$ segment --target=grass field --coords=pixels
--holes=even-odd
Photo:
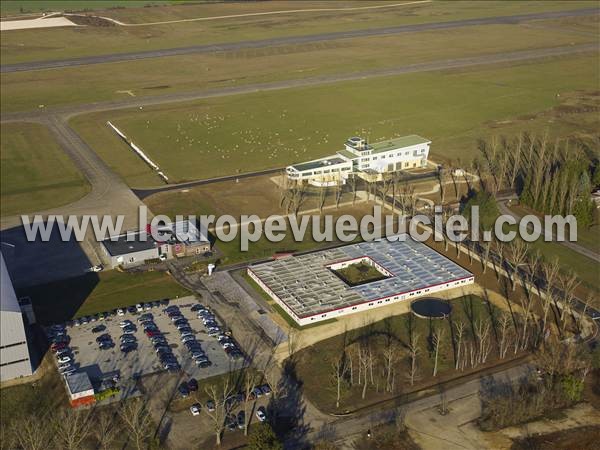
[[[0,139],[1,174],[0,181],[1,201],[0,214],[4,216],[38,211],[72,202],[82,197],[90,190],[90,186],[67,156],[55,141],[48,129],[41,125],[30,123],[2,123]]]
[[[106,311],[143,302],[184,296],[191,294],[187,290],[180,286],[167,274],[159,272],[123,273],[115,270],[95,274],[91,273],[77,278],[65,280],[18,290],[18,296],[29,296],[32,300],[37,319],[43,323],[53,323],[65,321],[74,318]]]
[[[598,71],[597,56],[585,56],[518,65],[485,67],[431,73],[411,74],[378,79],[340,83],[333,85],[216,98],[190,103],[77,117],[72,122],[92,147],[132,185],[159,184],[158,180],[105,125],[106,120],[112,120],[155,160],[174,182],[277,167],[330,154],[341,147],[347,136],[362,135],[373,141],[413,133],[432,138],[432,159],[447,160],[459,157],[466,161],[477,154],[476,139],[496,131],[487,128],[488,123],[539,112],[559,104],[557,94],[583,89],[597,89]]]
[[[373,10],[327,13],[318,12],[302,14],[246,17],[203,22],[193,22],[135,27],[110,26],[106,27],[74,27],[53,30],[43,29],[11,31],[3,34],[2,64],[39,60],[61,59],[89,55],[157,49],[203,44],[262,39],[279,36],[300,35],[431,22],[448,21],[470,18],[583,8],[593,6],[592,2],[473,2],[435,2],[381,10]],[[181,17],[197,17],[279,9],[269,2],[258,2],[242,8],[238,5],[200,5],[195,8],[143,8],[139,10],[113,10],[110,15],[117,19],[142,21],[165,20]],[[299,8],[297,1],[288,3],[295,9]],[[320,5],[330,5],[328,1]]]
[[[43,12],[72,11],[76,12],[98,10],[109,8],[141,8],[146,6],[161,5],[172,3],[172,1],[140,0],[3,0],[0,4],[0,10],[2,17],[7,17],[24,14]]]
[[[36,109],[41,103],[47,108],[60,105],[126,99],[131,96],[144,97],[172,93],[340,73],[344,73],[501,52],[551,47],[594,42],[593,34],[579,33],[578,27],[591,23],[597,23],[597,17],[582,17],[575,20],[541,21],[534,28],[528,24],[487,26],[404,34],[400,36],[363,38],[216,53],[181,56],[164,59],[154,59],[41,71],[5,73],[0,77],[3,92],[1,103],[2,112]],[[86,86],[80,89],[73,89],[73,85]],[[283,66],[287,70],[273,70]],[[244,69],[240,74],[240,64]]]
[[[450,338],[455,324],[460,321],[465,324],[465,342],[471,339],[474,333],[472,328],[478,321],[496,317],[499,312],[495,307],[474,296],[465,296],[451,301],[452,307],[451,320],[436,321],[432,323],[426,319],[420,319],[410,314],[393,316],[320,342],[296,353],[298,379],[302,380],[305,394],[321,411],[338,412],[368,405],[401,393],[405,394],[412,389],[406,377],[409,365],[409,357],[407,348],[409,341],[409,331],[411,327],[419,337],[418,380],[413,388],[418,388],[434,380],[432,376],[433,362],[433,355],[429,352],[427,338],[430,332],[430,327],[443,329],[445,333],[441,344],[438,365],[438,378],[463,374],[454,370],[454,353]],[[381,384],[375,392],[375,387],[369,388],[367,398],[361,400],[361,387],[357,386],[344,392],[339,410],[335,406],[335,386],[332,381],[331,362],[340,355],[344,344],[348,345],[365,336],[370,336],[371,348],[381,351],[388,337],[399,344],[401,348],[395,365],[397,390],[395,394],[385,393]],[[494,348],[491,359],[495,359],[496,343],[492,338]]]

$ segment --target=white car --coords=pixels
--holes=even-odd
[[[73,368],[73,365],[70,363],[65,363],[67,364],[62,364],[58,366],[58,369],[60,373],[64,373],[64,372]]]
[[[144,310],[143,306],[139,303],[137,305],[136,303],[136,308],[137,312],[143,312]]]
[[[124,309],[120,308],[118,309],[117,310],[117,315],[120,316],[124,316],[125,314],[125,313]]]
[[[61,356],[63,357],[58,357],[57,360],[59,364],[64,364],[69,363],[73,360],[68,356]]]
[[[190,407],[190,411],[193,416],[198,416],[200,413],[201,408],[200,404],[196,404],[198,403],[194,404]]]
[[[95,265],[91,267],[90,267],[89,271],[92,272],[101,272],[103,270],[103,266],[101,265]]]
[[[259,407],[257,411],[256,412],[256,416],[260,422],[264,422],[266,419],[266,412],[264,408],[265,407]]]
[[[159,257],[159,258],[161,261],[165,261],[167,260],[167,256],[165,254],[161,254]]]

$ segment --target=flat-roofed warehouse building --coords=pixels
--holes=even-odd
[[[286,168],[287,175],[290,179],[309,183],[316,186],[327,186],[346,181],[349,175],[353,174],[376,181],[381,179],[384,173],[426,167],[431,141],[418,135],[410,135],[374,143],[367,143],[365,139],[358,137],[349,138],[346,142],[343,150],[338,151],[336,155],[302,163],[291,165]]]
[[[106,239],[101,242],[101,247],[112,269],[120,265],[127,266],[141,265],[144,261],[157,259],[164,255],[164,258],[169,259],[176,257],[189,256],[210,251],[211,246],[209,238],[191,221],[178,221],[159,227],[157,231],[164,236],[160,242],[154,239],[149,231],[139,231],[127,233]]]
[[[0,253],[0,370],[0,381],[4,381],[20,377],[32,375],[32,364],[30,358],[22,312],[6,267],[4,258]]]
[[[249,276],[301,326],[398,302],[405,301],[473,283],[474,275],[424,244],[414,240],[407,235],[400,235],[398,240],[381,239],[376,241],[360,243],[250,266],[248,272]],[[350,285],[335,272],[360,263],[371,267],[381,274],[376,280]]]

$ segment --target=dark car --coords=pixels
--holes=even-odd
[[[199,304],[196,304],[191,307],[191,311],[196,311],[205,310],[205,307],[203,305]]]
[[[237,427],[237,419],[235,415],[233,414],[232,414],[228,416],[225,421],[227,429],[231,431],[235,430]]]
[[[102,332],[106,330],[106,326],[104,325],[98,325],[91,329],[92,333],[98,333]]]
[[[198,361],[197,360],[196,365],[201,368],[206,368],[212,366],[212,362],[208,360],[204,360],[202,361]]]
[[[104,341],[111,341],[112,339],[110,335],[111,334],[106,333],[97,337],[96,340],[97,343],[100,343]]]
[[[187,383],[183,382],[179,385],[178,390],[182,397],[188,397],[190,393]]]
[[[188,389],[193,392],[198,390],[198,382],[195,378],[191,378],[188,382],[187,385]]]
[[[107,350],[112,348],[116,345],[111,341],[113,340],[108,341],[107,339],[99,344],[99,348],[102,350]]]
[[[127,343],[129,344],[122,344],[120,347],[121,352],[126,353],[137,350],[137,344],[131,343]]]
[[[245,425],[245,413],[243,410],[239,412],[237,416],[237,421],[238,427],[239,429],[243,429]]]
[[[135,306],[129,306],[127,309],[128,312],[132,314],[136,314],[137,312],[137,310]]]

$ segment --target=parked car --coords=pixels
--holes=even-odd
[[[269,385],[267,384],[263,384],[265,385],[260,386],[260,388],[263,393],[263,395],[267,396],[271,395],[272,391]]]
[[[120,308],[118,309],[117,310],[117,315],[120,316],[124,316],[125,314],[125,313],[124,309]]]
[[[109,340],[104,340],[106,341],[102,341],[99,345],[99,348],[102,350],[107,350],[112,348],[116,345],[111,341],[113,340],[107,341]]]
[[[192,378],[188,381],[187,386],[188,384],[188,389],[192,392],[197,391],[199,386],[198,383],[198,381],[194,378]]]
[[[122,330],[124,334],[133,334],[137,331],[135,330],[137,329],[129,327],[127,328],[123,328]]]
[[[99,343],[103,341],[109,340],[113,340],[112,339],[110,335],[111,334],[105,333],[96,338],[96,342]]]
[[[136,351],[137,349],[137,343],[125,343],[124,345],[123,343],[120,347],[121,352],[126,353],[128,353],[132,351]]]
[[[104,325],[100,325],[93,327],[91,331],[93,332],[91,333],[98,333],[106,330],[106,326]]]
[[[210,361],[196,361],[196,365],[201,368],[206,368],[212,365],[212,362]]]
[[[200,304],[199,304],[192,305],[191,310],[192,311],[198,311],[203,310],[206,308],[202,305]]]
[[[68,347],[68,344],[63,342],[59,343],[53,343],[50,348],[51,348],[51,351],[55,353],[60,350]]]
[[[139,302],[137,305],[136,303],[136,308],[137,312],[143,312],[143,308],[141,304]]]
[[[186,335],[181,338],[181,342],[185,343],[186,342],[195,340],[195,337],[192,335]]]
[[[256,412],[256,416],[260,422],[265,422],[267,418],[266,411],[264,407],[262,406],[258,408]]]
[[[132,325],[133,325],[132,321],[128,319],[119,322],[119,326],[122,328]]]
[[[101,265],[95,265],[89,268],[90,273],[91,272],[101,272],[103,270],[103,266]]]
[[[238,427],[239,429],[243,429],[245,426],[245,413],[243,410],[239,412],[237,416],[237,421]]]
[[[261,389],[262,388],[256,387],[251,391],[255,394],[255,396],[258,398],[262,397],[263,393]]]
[[[201,409],[201,405],[198,403],[194,403],[194,404],[190,406],[190,411],[193,416],[198,416],[200,413]]]
[[[208,400],[206,404],[206,407],[209,412],[214,412],[215,410],[215,405],[214,401],[210,400]]]
[[[137,310],[135,306],[130,306],[128,307],[127,308],[127,312],[129,312],[131,314],[136,314],[137,312]]]

